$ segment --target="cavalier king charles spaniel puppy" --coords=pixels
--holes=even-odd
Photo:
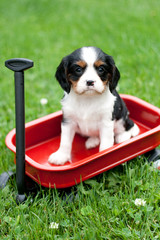
[[[60,146],[58,150],[50,155],[48,160],[50,164],[61,165],[72,161],[71,158],[72,143],[76,132],[88,138],[85,143],[85,147],[88,149],[93,148],[99,145],[99,152],[113,146],[114,143],[120,143],[133,137],[139,133],[139,128],[129,117],[129,113],[124,102],[119,95],[116,90],[117,83],[120,78],[120,74],[112,57],[103,52],[102,50],[96,47],[83,47],[76,50],[69,55],[63,58],[56,72],[56,78],[64,91],[64,96],[61,102],[62,104],[63,119],[61,125],[61,137]]]

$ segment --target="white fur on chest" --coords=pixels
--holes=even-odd
[[[72,91],[68,94],[66,94],[64,98],[62,100],[62,106],[64,117],[70,120],[75,122],[76,128],[76,132],[80,133],[81,135],[90,136],[99,136],[99,131],[102,124],[106,125],[111,121],[115,99],[115,97],[110,93],[109,89],[105,89],[107,90],[102,94],[99,94],[92,96],[79,95]]]

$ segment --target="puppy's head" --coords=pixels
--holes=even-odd
[[[69,55],[63,58],[59,66],[58,67],[55,75],[61,86],[68,94],[72,88],[78,94],[92,95],[97,93],[102,94],[108,86],[111,92],[115,89],[117,84],[120,77],[119,71],[115,65],[114,61],[112,57],[104,53],[101,49],[94,47],[85,47],[78,49]]]

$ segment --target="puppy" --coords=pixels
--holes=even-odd
[[[56,78],[63,89],[65,94],[61,102],[62,103],[63,119],[61,125],[61,137],[60,146],[58,150],[50,155],[48,160],[50,164],[62,165],[67,162],[71,162],[71,156],[72,144],[75,133],[78,133],[89,138],[84,142],[87,149],[93,148],[99,145],[99,152],[113,146],[114,142],[120,143],[131,138],[139,133],[139,128],[129,117],[129,113],[125,104],[115,89],[120,78],[120,74],[112,57],[104,53],[101,49],[94,47],[83,47],[76,50],[69,55],[63,58],[56,72]]]

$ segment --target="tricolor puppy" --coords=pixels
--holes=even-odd
[[[65,92],[64,98],[62,100],[62,104],[63,118],[61,126],[61,140],[59,149],[50,155],[49,159],[49,163],[58,165],[62,165],[69,161],[71,163],[71,157],[72,143],[76,132],[89,138],[84,142],[87,149],[93,148],[99,145],[99,152],[113,146],[114,142],[119,143],[129,139],[134,136],[136,136],[139,132],[138,126],[129,118],[129,113],[124,102],[120,97],[115,88],[116,88],[120,75],[119,70],[118,70],[112,57],[106,54],[98,48],[94,47],[83,47],[78,49],[69,55],[63,58],[59,66],[58,67],[55,75],[59,83]]]

